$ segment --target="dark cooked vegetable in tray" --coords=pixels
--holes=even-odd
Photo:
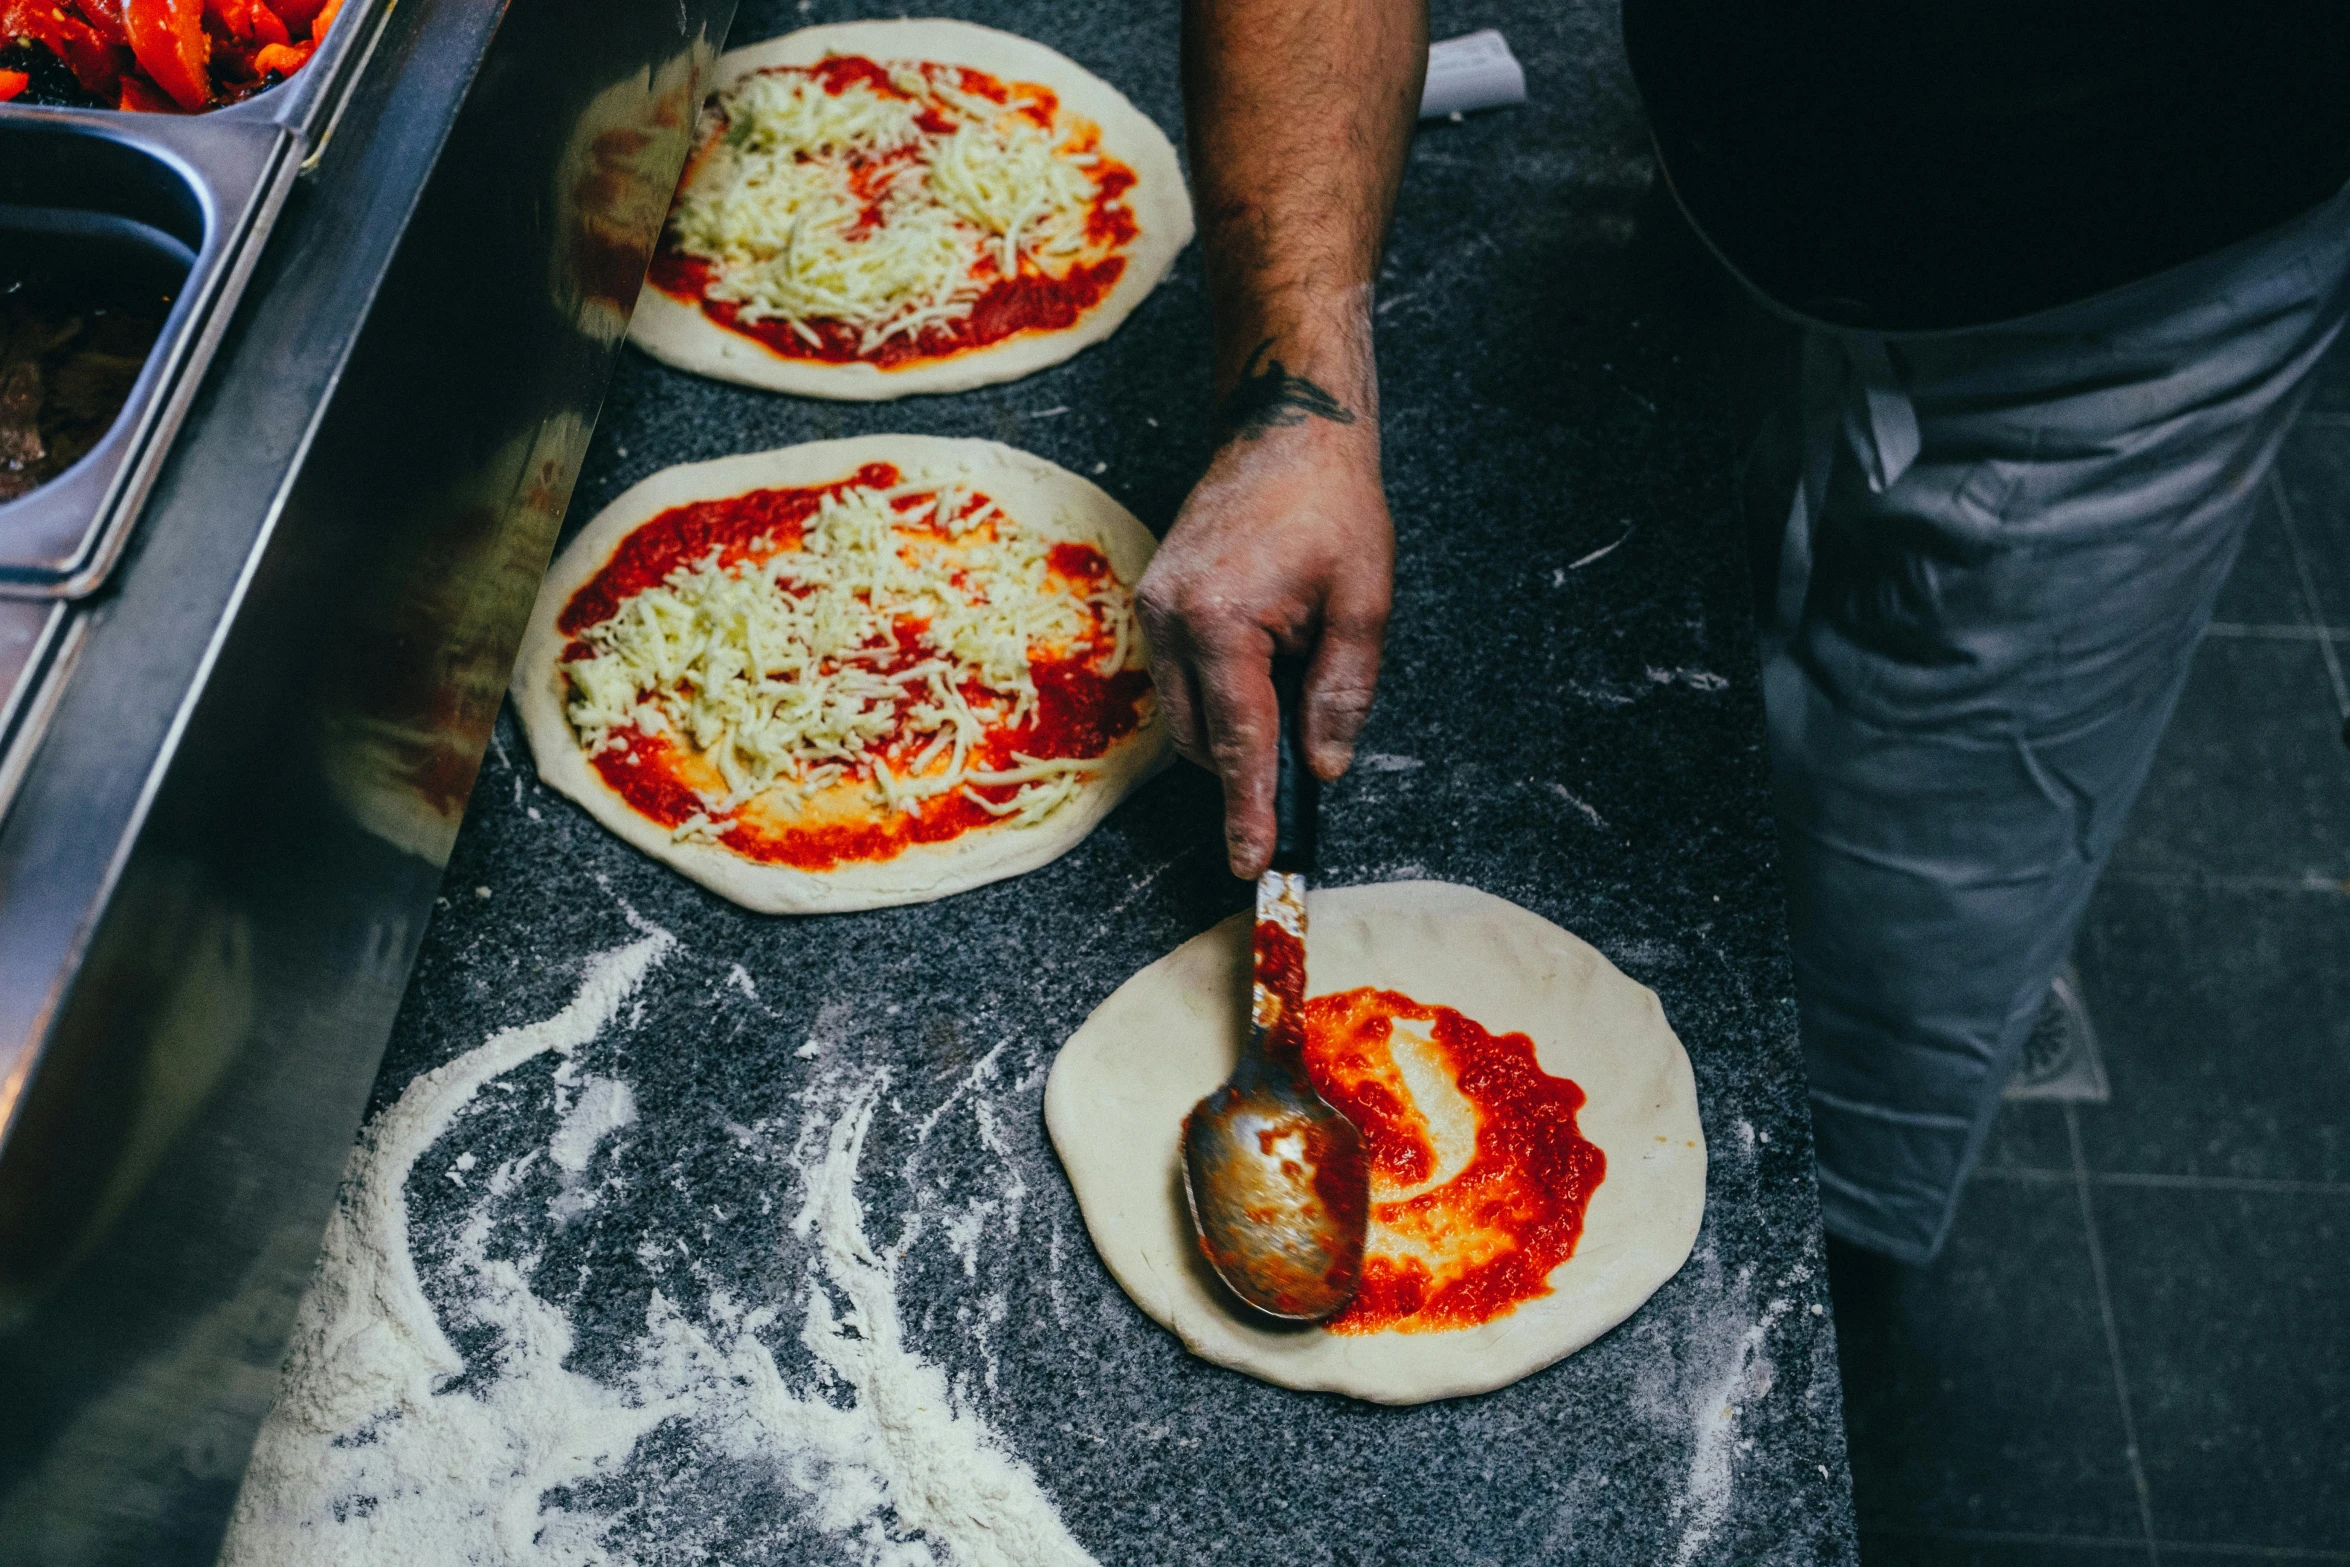
[[[169,311],[169,299],[132,296],[57,273],[0,275],[0,503],[18,498],[63,473],[97,444],[122,410]]]

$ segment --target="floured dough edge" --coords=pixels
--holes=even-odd
[[[630,337],[653,358],[688,372],[798,395],[845,400],[884,400],[911,394],[946,393],[1013,380],[1067,359],[1110,335],[1162,279],[1195,230],[1190,200],[1173,145],[1163,131],[1113,87],[1054,50],[1014,34],[945,18],[831,24],[804,29],[721,55],[712,80],[713,95],[756,70],[785,65],[813,65],[832,52],[966,65],[1008,80],[1033,81],[1054,89],[1065,109],[1100,126],[1102,149],[1133,169],[1138,179],[1126,196],[1139,232],[1124,252],[1128,265],[1113,288],[1080,322],[1065,331],[1024,334],[948,360],[888,371],[865,363],[834,365],[787,358],[710,320],[696,304],[683,303],[647,283],[631,324]]]
[[[1690,1064],[1655,995],[1575,936],[1531,912],[1475,889],[1439,882],[1396,882],[1309,895],[1308,991],[1318,995],[1372,984],[1403,990],[1422,1003],[1454,1007],[1495,1033],[1527,1032],[1544,1071],[1576,1080],[1588,1097],[1578,1127],[1608,1158],[1575,1254],[1550,1275],[1553,1292],[1490,1323],[1457,1332],[1350,1336],[1266,1325],[1227,1293],[1200,1256],[1181,1197],[1179,1132],[1184,1113],[1228,1074],[1244,1030],[1249,915],[1236,915],[1134,975],[1095,1010],[1055,1059],[1045,1096],[1047,1126],[1097,1250],[1124,1292],[1197,1356],[1279,1385],[1398,1406],[1492,1391],[1555,1363],[1618,1325],[1682,1267],[1703,1221],[1706,1157]]]
[[[559,555],[540,588],[510,687],[542,781],[569,797],[623,840],[723,897],[757,912],[779,914],[846,912],[934,900],[1036,869],[1071,850],[1126,796],[1172,759],[1168,731],[1155,713],[1107,752],[1104,766],[1055,812],[1030,828],[984,828],[944,844],[916,844],[888,862],[848,863],[826,873],[750,862],[714,844],[672,842],[668,831],[640,816],[607,786],[589,763],[564,713],[566,683],[556,664],[570,640],[555,625],[562,607],[604,566],[625,535],[671,507],[760,489],[819,485],[847,477],[867,463],[891,462],[911,481],[955,478],[988,493],[1025,525],[1100,547],[1123,584],[1137,585],[1156,547],[1150,531],[1098,486],[1044,459],[992,441],[908,435],[881,435],[815,443],[672,467],[648,477],[612,501]]]

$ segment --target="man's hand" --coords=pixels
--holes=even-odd
[[[1302,721],[1308,765],[1327,780],[1343,772],[1371,702],[1391,593],[1393,535],[1380,483],[1377,384],[1370,343],[1370,294],[1420,96],[1427,32],[1424,0],[1185,0],[1183,51],[1187,121],[1216,347],[1223,442],[1144,578],[1138,596],[1161,704],[1182,752],[1218,773],[1224,788],[1228,852],[1234,874],[1254,879],[1271,856],[1277,713],[1270,676],[1275,651],[1307,656]]]
[[[1393,535],[1381,486],[1376,435],[1322,413],[1235,439],[1223,448],[1189,498],[1139,588],[1139,603],[1161,706],[1182,754],[1217,773],[1223,784],[1228,854],[1234,875],[1252,879],[1266,867],[1273,841],[1272,789],[1278,716],[1269,672],[1274,651],[1308,655],[1302,719],[1308,765],[1327,781],[1345,771],[1372,699],[1391,594]]]

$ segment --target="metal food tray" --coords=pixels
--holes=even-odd
[[[379,34],[391,0],[350,0],[311,60],[287,81],[240,103],[194,116],[0,103],[0,255],[67,255],[80,265],[130,268],[176,280],[173,306],[123,409],[101,443],[66,473],[0,508],[0,598],[73,599],[104,584],[270,229],[296,178],[323,146]]]

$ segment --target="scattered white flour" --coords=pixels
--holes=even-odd
[[[949,1248],[961,1262],[966,1277],[977,1277],[979,1242],[998,1206],[995,1202],[974,1197],[961,1212],[946,1214],[943,1225]]]
[[[1603,681],[1594,686],[1570,680],[1568,690],[1579,699],[1589,704],[1607,708],[1616,708],[1630,705],[1636,700],[1636,696],[1611,682]]]
[[[463,1318],[495,1334],[490,1370],[450,1385],[466,1368],[427,1302],[410,1248],[404,1181],[485,1082],[547,1051],[576,1052],[614,1022],[642,980],[675,946],[666,932],[594,959],[573,1002],[543,1023],[499,1032],[474,1051],[420,1077],[361,1136],[317,1277],[304,1301],[278,1401],[262,1431],[222,1559],[224,1567],[525,1565],[600,1567],[638,1559],[612,1541],[613,1520],[548,1503],[548,1492],[615,1473],[656,1425],[688,1436],[698,1452],[766,1472],[795,1512],[859,1567],[1094,1567],[1026,1466],[905,1340],[897,1293],[897,1256],[874,1251],[857,1195],[858,1162],[887,1076],[879,1073],[810,1113],[792,1152],[807,1195],[791,1231],[814,1248],[797,1340],[815,1361],[818,1386],[790,1387],[761,1335],[780,1315],[712,1290],[703,1323],[655,1291],[630,1373],[615,1387],[567,1369],[574,1329],[561,1310],[531,1291],[535,1260],[489,1256],[495,1213],[542,1151],[502,1163],[459,1229],[438,1283],[457,1285]],[[561,1178],[583,1175],[602,1139],[634,1120],[633,1094],[616,1079],[588,1078],[544,1151]],[[667,1538],[662,1560],[712,1561],[692,1538]],[[716,1511],[734,1502],[739,1469],[712,1484]],[[682,1239],[645,1237],[645,1248],[689,1259]]]
[[[1676,967],[1687,961],[1683,950],[1676,944],[1652,939],[1636,937],[1618,942],[1611,942],[1605,950],[1608,957],[1620,966],[1635,969],[1644,967],[1658,969]]]
[[[1646,666],[1645,676],[1650,682],[1662,685],[1679,684],[1695,690],[1711,693],[1726,690],[1729,684],[1727,679],[1713,672],[1685,667],[1666,669],[1656,666]]]
[[[1570,804],[1590,822],[1593,827],[1604,830],[1607,824],[1594,807],[1571,792],[1561,783],[1553,781],[1548,785],[1556,796]]]
[[[1767,1396],[1776,1381],[1776,1366],[1767,1353],[1767,1336],[1792,1307],[1790,1298],[1777,1298],[1718,1349],[1719,1357],[1695,1395],[1693,1412],[1694,1440],[1684,1493],[1676,1507],[1681,1529],[1673,1567],[1688,1567],[1713,1540],[1730,1511],[1735,1485],[1735,1459],[1742,1449],[1737,1428],[1741,1409]],[[1736,1292],[1740,1300],[1751,1302],[1749,1277],[1742,1270]],[[1799,1266],[1786,1282],[1798,1284],[1808,1277],[1808,1269]]]
[[[808,1202],[794,1224],[796,1233],[817,1236],[828,1290],[811,1289],[803,1343],[853,1391],[856,1402],[844,1412],[811,1396],[811,1407],[851,1418],[877,1452],[874,1467],[900,1524],[947,1546],[950,1561],[975,1567],[1093,1567],[1093,1559],[1070,1536],[1031,1473],[972,1411],[954,1409],[943,1372],[905,1347],[895,1286],[896,1260],[877,1256],[866,1237],[855,1187],[857,1163],[884,1077],[877,1076],[851,1098],[832,1126],[824,1163],[810,1178]],[[846,1310],[833,1316],[833,1291]]]
[[[916,1142],[918,1148],[925,1144],[938,1124],[966,1095],[983,1089],[996,1081],[999,1074],[999,1063],[1005,1047],[1004,1042],[1000,1042],[977,1061],[944,1100],[916,1124]]]
[[[597,1194],[585,1185],[585,1174],[598,1145],[609,1135],[637,1121],[637,1107],[630,1085],[612,1078],[591,1077],[550,1141],[549,1158],[558,1171],[559,1192],[549,1203],[550,1216],[560,1225],[594,1206]]]
[[[991,1100],[981,1099],[974,1104],[974,1121],[983,1146],[1002,1160],[1007,1183],[1001,1194],[1004,1215],[1000,1233],[1009,1239],[1017,1236],[1022,1219],[1027,1189],[1016,1162],[1011,1156],[1010,1144],[1000,1121],[996,1105]]]
[[[1563,586],[1566,574],[1589,566],[1606,557],[1622,546],[1632,535],[1636,528],[1627,521],[1624,532],[1614,541],[1587,553],[1553,575],[1553,586]]]
[[[550,1050],[570,1053],[594,1039],[675,941],[662,931],[592,960],[572,1003],[542,1023],[500,1031],[478,1048],[417,1078],[361,1135],[327,1232],[320,1268],[300,1308],[278,1399],[260,1433],[223,1552],[224,1567],[334,1563],[599,1563],[609,1559],[581,1521],[540,1510],[541,1492],[594,1474],[626,1454],[638,1436],[663,1416],[562,1367],[573,1337],[562,1313],[532,1295],[518,1265],[487,1257],[488,1203],[460,1234],[456,1255],[472,1286],[474,1315],[502,1331],[501,1376],[479,1392],[435,1393],[465,1367],[429,1307],[409,1247],[404,1183],[416,1162],[486,1081]]]
[[[1053,1225],[1049,1238],[1047,1283],[1049,1300],[1056,1324],[1065,1330],[1072,1326],[1072,1317],[1061,1275],[1066,1249],[1062,1229],[1057,1219]]]
[[[831,1047],[845,1041],[853,1010],[849,1001],[835,999],[822,1004],[809,1036],[794,1053],[797,1059],[815,1059]]]

